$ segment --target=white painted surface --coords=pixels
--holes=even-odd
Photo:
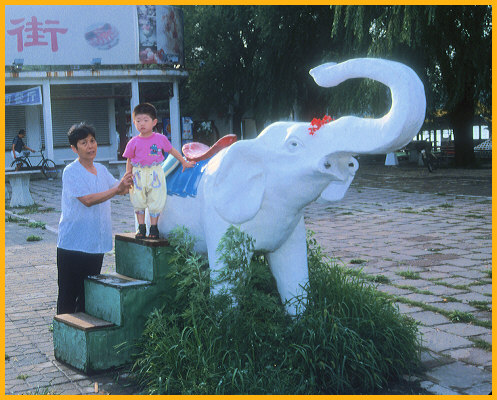
[[[198,239],[196,250],[207,253],[212,274],[216,276],[222,266],[218,261],[217,247],[220,239],[231,224],[236,225],[255,239],[255,249],[266,253],[282,300],[288,300],[301,292],[301,286],[307,282],[307,259],[303,218],[303,207],[316,200],[338,200],[343,197],[359,165],[351,156],[357,154],[384,154],[405,146],[417,133],[423,122],[426,106],[423,85],[415,73],[404,65],[391,61],[376,59],[355,59],[339,64],[326,64],[312,70],[311,74],[319,85],[330,87],[351,78],[365,77],[381,81],[390,87],[392,92],[392,106],[390,112],[381,119],[363,119],[355,117],[344,117],[323,126],[313,135],[309,134],[310,123],[300,122],[276,122],[264,129],[255,139],[239,141],[214,156],[207,165],[195,198],[168,197],[165,208],[159,220],[159,230],[163,236],[177,226],[185,226]],[[295,314],[296,308],[291,304],[286,307],[290,314]]]

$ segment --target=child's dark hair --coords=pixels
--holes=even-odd
[[[84,139],[90,135],[96,138],[96,135],[94,127],[84,122],[80,122],[80,123],[73,125],[69,130],[67,134],[68,136],[69,142],[72,146],[77,147],[77,142],[82,139]]]
[[[157,111],[155,107],[150,103],[141,103],[134,108],[132,116],[135,120],[135,116],[139,114],[145,114],[149,116],[153,119],[157,119]]]
[[[18,135],[22,135],[26,134],[26,133],[25,129],[20,129],[18,133]]]

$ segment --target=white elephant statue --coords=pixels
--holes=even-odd
[[[424,121],[426,102],[423,84],[413,70],[400,63],[382,59],[358,58],[337,64],[328,62],[309,71],[318,86],[331,87],[351,78],[369,78],[381,82],[390,88],[392,100],[391,110],[379,120],[346,116],[325,124],[311,136],[309,132],[310,122],[277,122],[268,126],[255,139],[239,141],[220,151],[208,161],[198,187],[196,197],[169,196],[159,221],[159,230],[163,236],[177,226],[185,226],[196,239],[196,251],[207,254],[212,276],[216,277],[221,268],[216,250],[220,240],[230,225],[235,225],[255,239],[255,250],[265,252],[283,303],[303,293],[303,287],[308,281],[307,253],[303,209],[313,201],[332,201],[341,199],[348,188],[358,167],[358,162],[351,156],[358,154],[385,154],[403,147],[417,134]],[[286,307],[291,316],[297,313],[294,302],[288,302]]]

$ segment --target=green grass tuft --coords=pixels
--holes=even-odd
[[[170,277],[174,283],[175,293],[169,295],[164,308],[151,313],[136,353],[133,369],[146,394],[222,395],[227,394],[287,394],[302,395],[372,393],[404,375],[412,373],[419,366],[420,348],[416,323],[399,313],[392,300],[382,295],[360,277],[352,274],[323,254],[312,235],[308,237],[309,282],[305,288],[306,297],[294,298],[299,314],[292,318],[286,314],[264,256],[259,254],[249,257],[253,250],[253,239],[232,226],[221,241],[218,249],[225,267],[215,281],[226,289],[214,295],[206,259],[193,252],[193,239],[184,229],[173,232],[168,239],[175,250]]]
[[[33,228],[37,228],[46,229],[46,225],[45,223],[36,221],[37,222],[30,222],[28,225],[28,227]]]
[[[398,275],[408,279],[415,279],[413,280],[421,279],[419,273],[412,271],[408,270],[406,271],[402,271],[395,273]]]
[[[55,210],[53,207],[45,207],[39,204],[35,203],[33,205],[27,206],[19,207],[21,210],[17,213],[20,215],[32,214],[39,213],[51,212]]]
[[[380,283],[387,284],[391,282],[391,280],[387,277],[383,275],[380,274],[380,275],[373,276],[371,280],[376,283]]]
[[[449,317],[452,322],[464,322],[462,323],[469,322],[474,322],[476,318],[470,313],[466,312],[462,312],[457,310],[453,310],[455,311],[450,312]]]
[[[28,220],[24,218],[20,218],[15,216],[9,215],[7,215],[5,221],[7,222],[16,223],[27,222]]]
[[[350,264],[362,264],[367,263],[367,260],[359,259],[351,259],[350,262]]]
[[[492,344],[485,341],[481,339],[474,339],[470,338],[470,340],[474,343],[474,347],[478,348],[491,352],[492,350]]]
[[[31,235],[26,238],[26,241],[31,242],[37,241],[41,241],[43,238],[39,236],[33,235]]]

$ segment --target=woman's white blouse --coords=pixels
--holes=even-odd
[[[92,253],[104,253],[112,250],[112,236],[111,207],[110,200],[88,207],[83,204],[78,198],[86,195],[105,191],[115,186],[118,182],[102,164],[94,162],[97,172],[96,176],[83,167],[77,159],[64,168],[62,179],[63,184],[61,206],[61,215],[59,226],[57,246],[62,249]]]

